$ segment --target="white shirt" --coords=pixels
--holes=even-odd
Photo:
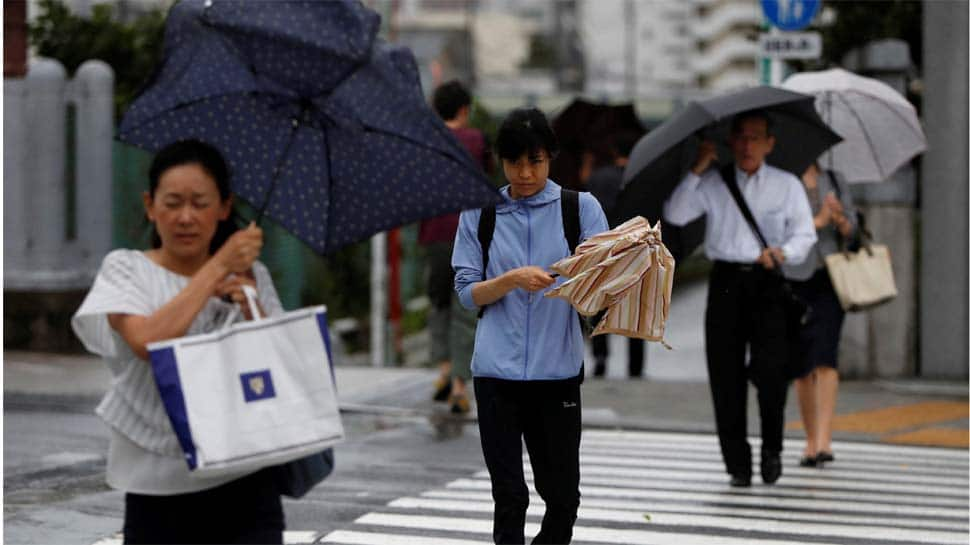
[[[139,250],[113,250],[105,257],[92,287],[72,321],[74,331],[88,350],[103,357],[113,376],[111,387],[95,411],[111,428],[112,436],[109,448],[106,479],[111,487],[128,492],[153,495],[179,494],[207,489],[240,477],[236,475],[205,478],[191,476],[180,447],[160,398],[150,363],[139,358],[117,332],[109,326],[108,314],[151,315],[186,287],[190,279],[161,267]],[[196,317],[185,335],[191,335],[213,331],[224,323],[233,305],[211,297]],[[280,314],[283,310],[266,267],[257,261],[253,266],[259,301],[268,316]]]
[[[699,176],[689,171],[664,205],[664,218],[673,225],[684,225],[706,213],[705,252],[709,259],[751,264],[759,258],[763,248],[759,240],[745,219],[717,169],[709,169]],[[763,163],[752,176],[735,167],[736,179],[740,190],[769,245],[782,248],[786,262],[795,264],[803,262],[817,239],[810,206],[801,183],[793,174]]]

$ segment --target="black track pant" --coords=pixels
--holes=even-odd
[[[529,502],[529,493],[523,473],[522,442],[524,437],[534,475],[536,490],[545,503],[546,509],[539,533],[531,543],[569,544],[579,504],[579,452],[581,424],[580,378],[551,381],[512,381],[489,378],[475,377],[474,384],[483,454],[490,474],[495,507],[493,537],[496,544],[523,544],[526,512]]]

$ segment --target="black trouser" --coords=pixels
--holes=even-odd
[[[644,342],[642,339],[634,338],[628,338],[628,351],[629,363],[628,365],[629,377],[634,378],[642,377],[643,370]],[[608,346],[609,338],[609,334],[603,334],[592,337],[592,349],[595,360],[594,376],[603,376],[605,373],[605,363],[609,355],[609,350]]]
[[[434,243],[427,246],[429,271],[427,292],[431,304],[434,308],[446,310],[450,307],[451,301],[455,296],[454,287],[454,271],[451,266],[452,243]]]
[[[720,445],[727,472],[733,475],[751,475],[751,450],[747,438],[747,381],[751,381],[757,389],[761,423],[762,452],[781,452],[787,382],[785,373],[786,343],[785,311],[782,298],[781,282],[778,276],[757,266],[715,262],[710,279],[705,325],[707,364]],[[750,364],[745,366],[746,351],[750,348]]]
[[[227,544],[279,544],[283,543],[284,516],[279,491],[271,469],[266,469],[208,490],[198,492],[165,496],[155,496],[129,493],[125,495],[124,544]]]
[[[489,378],[474,377],[474,385],[483,453],[490,476],[495,507],[493,537],[496,544],[523,544],[526,510],[529,504],[529,492],[523,473],[522,446],[523,436],[529,454],[536,488],[546,507],[540,531],[532,543],[570,543],[579,504],[579,451],[581,428],[580,378],[550,381],[512,381]]]

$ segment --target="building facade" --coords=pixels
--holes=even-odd
[[[700,90],[722,90],[757,84],[759,80],[757,38],[762,19],[759,3],[752,0],[582,0],[580,8],[581,33],[587,69],[585,92],[592,96],[618,97],[652,96]]]

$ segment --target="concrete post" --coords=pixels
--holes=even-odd
[[[848,377],[889,377],[912,376],[916,371],[916,330],[917,326],[916,265],[916,173],[911,165],[906,165],[886,180],[851,186],[853,198],[866,216],[868,225],[878,243],[886,244],[891,252],[898,295],[893,301],[870,311],[848,315],[845,323],[839,355],[841,372]],[[906,74],[912,68],[908,45],[900,40],[880,40],[853,51],[845,56],[842,63],[846,68],[883,81],[905,96]]]
[[[921,196],[922,211],[920,259],[920,358],[921,376],[940,378],[968,378],[968,284],[970,280],[968,269],[968,179],[968,38],[967,33],[968,3],[927,1],[923,5],[923,80],[924,84],[923,107],[924,122],[929,148],[923,158]]]
[[[112,249],[112,153],[114,124],[113,119],[114,104],[113,97],[114,74],[110,66],[99,60],[88,60],[79,67],[71,84],[71,94],[76,105],[76,134],[75,141],[77,145],[76,206],[77,231],[78,239],[74,244],[78,260],[74,265],[92,279],[99,267],[102,257]]]
[[[387,326],[386,311],[386,288],[387,235],[384,231],[375,235],[371,239],[370,302],[370,344],[371,364],[375,367],[383,367],[386,363],[386,330]]]
[[[65,93],[67,81],[64,66],[52,59],[39,58],[32,61],[26,78],[29,89],[27,104],[28,125],[23,128],[26,134],[26,174],[30,177],[21,179],[17,183],[25,184],[23,204],[30,215],[27,236],[34,242],[31,251],[31,267],[34,273],[42,277],[50,277],[61,268],[65,234],[65,188],[64,184],[66,147],[65,128]]]
[[[25,78],[4,80],[5,117],[4,122],[4,346],[44,350],[70,350],[80,348],[69,326],[70,317],[79,305],[112,241],[111,174],[113,122],[113,73],[107,65],[99,61],[88,61],[79,68],[76,78],[68,83],[65,69],[56,60],[37,58],[32,60]],[[73,133],[67,133],[68,104],[76,104]],[[68,174],[72,175],[76,191],[68,191]],[[75,158],[73,171],[67,171],[69,154]],[[75,225],[68,225],[69,210],[73,210]]]
[[[29,233],[29,219],[31,215],[28,208],[26,189],[31,185],[27,182],[27,147],[24,129],[27,125],[28,99],[28,86],[26,80],[21,78],[4,78],[3,86],[4,92],[3,139],[4,143],[3,156],[3,225],[4,229],[3,248],[4,271],[25,270],[27,266],[27,254],[33,243]],[[10,280],[8,275],[5,282]]]
[[[55,292],[87,289],[100,264],[101,259],[112,247],[112,202],[113,71],[102,61],[88,61],[80,66],[74,79],[68,82],[64,66],[52,59],[38,58],[31,61],[27,76],[22,80],[4,80],[6,115],[4,122],[5,157],[4,166],[4,210],[5,290],[26,292],[35,290]],[[67,190],[67,156],[72,152],[76,160],[74,203],[66,201],[72,196]],[[75,104],[74,149],[68,150],[67,106]],[[75,210],[75,240],[68,240],[68,206]]]

